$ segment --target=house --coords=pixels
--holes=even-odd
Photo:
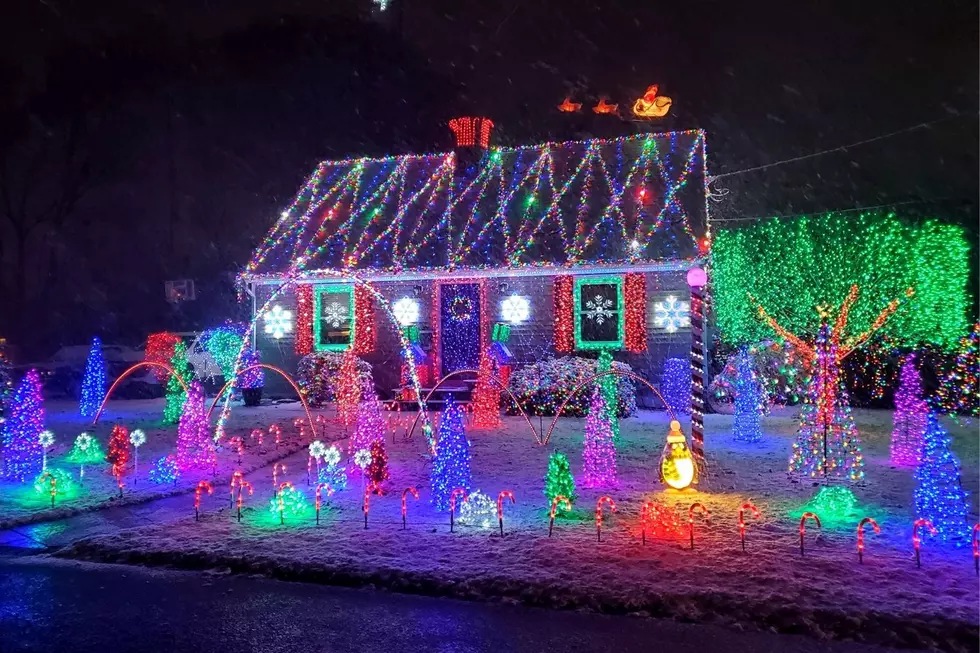
[[[490,147],[492,121],[481,117],[451,120],[458,147],[444,153],[323,161],[279,218],[241,275],[260,317],[254,338],[264,361],[294,372],[301,356],[317,350],[339,351],[351,347],[373,365],[375,380],[382,395],[398,387],[401,364],[398,328],[407,329],[426,357],[424,371],[429,382],[455,370],[475,368],[491,341],[504,339],[515,367],[548,357],[608,349],[656,385],[666,358],[691,356],[691,292],[685,275],[705,257],[709,235],[706,188],[705,133],[699,130],[641,134],[622,138],[543,143],[519,147]],[[365,288],[350,282],[351,274],[371,284],[392,306],[388,315]]]

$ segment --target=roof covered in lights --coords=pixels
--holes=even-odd
[[[571,266],[604,263],[668,262],[693,259],[700,255],[699,244],[706,234],[705,156],[704,131],[697,130],[485,150],[478,162],[465,167],[453,152],[322,162],[255,251],[243,275],[253,278],[328,270],[397,271],[537,266]]]

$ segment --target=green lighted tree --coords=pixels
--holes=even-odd
[[[182,413],[187,394],[183,386],[175,376],[171,375],[168,381],[166,393],[166,404],[164,410],[164,423],[173,424],[177,423]],[[185,384],[189,385],[194,378],[186,357],[186,345],[182,342],[178,342],[174,348],[174,353],[170,363],[175,373],[183,379]]]
[[[574,478],[571,472],[569,462],[566,456],[560,452],[553,452],[549,459],[547,474],[545,480],[545,488],[544,492],[550,504],[554,501],[555,497],[561,495],[568,499],[573,505],[577,497]],[[556,509],[558,515],[565,511],[564,509],[560,503]]]

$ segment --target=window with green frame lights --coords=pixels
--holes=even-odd
[[[581,349],[622,349],[624,338],[622,277],[612,276],[608,277],[576,278],[574,303],[575,311],[575,328],[576,348]]]
[[[314,346],[319,351],[342,351],[347,349],[351,344],[355,326],[355,319],[353,286],[341,284],[317,286],[314,292],[315,303],[314,308]]]

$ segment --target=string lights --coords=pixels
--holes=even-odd
[[[914,473],[917,485],[913,493],[916,515],[930,521],[941,541],[948,541],[960,546],[968,542],[970,537],[969,510],[966,492],[963,488],[960,473],[960,462],[951,449],[952,440],[935,413],[929,412],[921,460]]]
[[[468,490],[471,485],[470,462],[470,446],[465,434],[462,413],[458,404],[450,396],[444,406],[438,430],[435,459],[433,461],[430,477],[432,500],[437,510],[442,511],[450,507],[451,495],[454,489],[461,488]]]
[[[296,303],[296,333],[294,343],[294,352],[302,357],[314,351],[313,333],[314,309],[313,286],[309,284],[301,284],[296,287],[295,293]]]
[[[583,456],[584,467],[583,488],[599,488],[615,486],[617,480],[616,463],[616,450],[611,426],[608,418],[606,404],[600,389],[597,385],[593,391],[590,409],[586,420]]]
[[[624,276],[624,289],[625,322],[624,345],[626,350],[632,353],[641,353],[647,350],[647,323],[646,318],[647,302],[646,275],[639,273],[629,273]]]
[[[927,424],[928,406],[922,397],[921,378],[913,354],[907,357],[901,369],[900,378],[900,386],[894,395],[895,408],[890,446],[890,460],[893,465],[902,466],[915,466],[920,460],[923,447],[923,437]]]
[[[192,469],[209,471],[214,469],[216,462],[216,454],[213,440],[210,435],[203,386],[194,380],[190,385],[183,411],[179,420],[176,457],[177,464],[182,473]]]
[[[662,381],[660,390],[666,403],[674,414],[690,414],[691,410],[690,400],[692,375],[690,362],[686,359],[676,358],[666,358],[664,362]]]
[[[16,388],[12,399],[6,407],[2,429],[3,437],[2,446],[3,477],[20,482],[27,482],[43,471],[44,448],[41,444],[39,438],[43,429],[45,417],[40,377],[36,370],[30,369]]]
[[[177,380],[176,375],[183,379],[185,384],[190,384],[194,377],[187,360],[186,353],[186,347],[183,341],[178,341],[174,346],[173,355],[169,362],[176,376],[169,375],[166,390],[166,402],[163,415],[164,424],[172,424],[177,423],[182,413],[183,407],[187,396],[183,385]]]
[[[106,394],[106,364],[102,349],[101,339],[94,336],[87,359],[81,388],[79,409],[81,417],[94,417]]]
[[[562,275],[554,278],[554,348],[556,352],[571,352],[575,345],[574,330],[574,280],[572,276]]]
[[[735,440],[749,443],[761,440],[761,413],[762,391],[761,384],[757,376],[746,348],[742,348],[738,352],[735,365],[736,369],[733,426]]]

